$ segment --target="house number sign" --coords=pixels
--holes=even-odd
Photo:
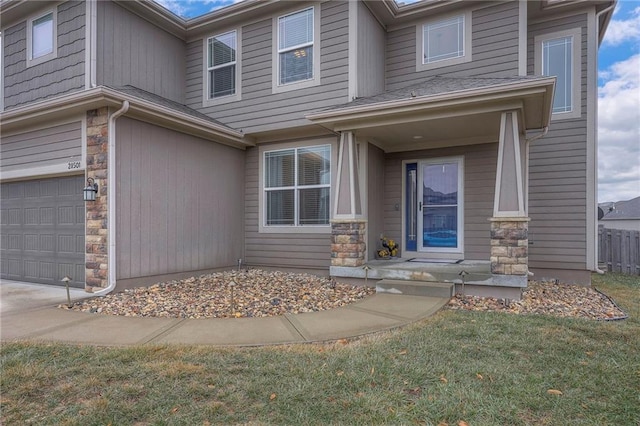
[[[81,167],[81,162],[79,161],[71,161],[73,162],[68,162],[68,170],[76,169],[80,169]]]

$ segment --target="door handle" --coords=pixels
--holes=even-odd
[[[420,201],[419,204],[419,211],[422,211],[422,201]]]

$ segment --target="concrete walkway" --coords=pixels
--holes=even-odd
[[[0,337],[2,341],[28,340],[111,346],[125,346],[147,344],[185,344],[227,346],[255,346],[328,341],[354,337],[402,326],[432,315],[449,301],[445,298],[377,294],[357,303],[341,308],[326,311],[264,318],[204,319],[137,318],[84,313],[60,309],[56,306],[67,301],[66,291],[63,287],[0,281]],[[82,290],[71,289],[71,301],[92,296]]]

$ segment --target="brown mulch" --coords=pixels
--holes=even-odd
[[[457,294],[448,304],[449,309],[477,311],[496,311],[517,314],[541,314],[559,317],[573,317],[600,320],[612,320],[626,318],[626,313],[619,308],[606,296],[591,287],[578,286],[552,282],[545,282],[529,281],[528,286],[523,292],[521,300],[517,301],[511,301],[507,299],[485,298]]]
[[[245,271],[229,271],[155,284],[149,287],[142,287],[76,302],[70,308],[60,304],[60,308],[92,313],[137,317],[203,318],[224,318],[263,317],[319,311],[337,308],[356,302],[374,293],[376,289],[341,284],[327,278],[306,274],[279,272],[271,272],[256,269]]]

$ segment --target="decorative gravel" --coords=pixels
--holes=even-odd
[[[230,271],[189,278],[184,280],[159,283],[148,287],[141,287],[77,302],[70,307],[59,305],[64,309],[101,314],[135,317],[204,318],[221,318],[264,317],[327,310],[351,304],[375,293],[375,289],[337,283],[330,279],[308,274],[277,272],[271,272],[255,269],[247,271]]]
[[[560,317],[574,317],[601,320],[612,320],[626,318],[626,314],[609,298],[591,287],[576,286],[552,282],[542,282],[530,281],[522,296],[521,301],[511,301],[507,299],[483,298],[458,294],[450,301],[448,307],[452,309],[478,311],[497,311],[518,314],[542,314]]]

